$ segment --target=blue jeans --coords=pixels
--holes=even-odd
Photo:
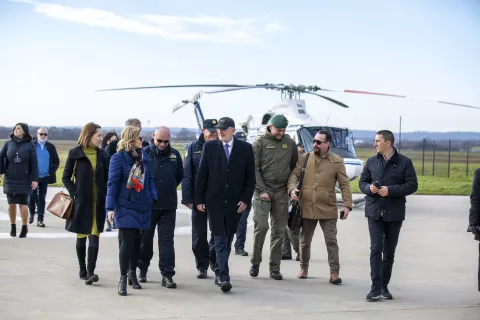
[[[221,281],[230,281],[229,270],[228,262],[231,250],[231,247],[233,239],[233,235],[216,235],[214,237],[216,256],[215,271],[215,275],[220,278]]]
[[[244,247],[246,239],[247,227],[247,222],[251,208],[251,203],[242,213],[239,222],[237,230],[236,237],[235,246],[234,244],[235,250],[245,249],[244,248]]]
[[[157,227],[158,237],[159,266],[162,276],[171,277],[175,276],[175,262],[174,239],[174,235],[176,220],[176,210],[152,210],[152,228],[145,230],[142,234],[141,245],[139,257],[138,268],[142,271],[146,272],[153,257],[153,242],[155,231]]]
[[[31,215],[34,215],[37,207],[38,216],[37,219],[39,221],[44,221],[44,216],[46,204],[46,198],[49,176],[39,179],[38,183],[38,187],[29,194],[29,210]]]

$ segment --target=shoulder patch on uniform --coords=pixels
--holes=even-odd
[[[184,156],[186,159],[188,155],[188,147],[185,151]]]
[[[266,146],[266,149],[274,149],[277,147],[274,145],[270,145]]]
[[[170,159],[177,159],[177,158],[176,154],[171,154],[170,157]]]
[[[282,144],[282,148],[284,149],[288,149],[288,145],[286,144]]]

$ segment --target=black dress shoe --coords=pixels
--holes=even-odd
[[[37,223],[37,227],[45,227],[45,223],[44,225],[43,220],[39,220]]]
[[[122,275],[120,278],[120,280],[118,286],[118,294],[121,296],[126,296],[127,294],[127,275]]]
[[[235,254],[237,255],[244,256],[248,256],[248,252],[247,252],[243,249],[237,249],[236,251],[235,249]]]
[[[222,283],[222,282],[218,276],[215,276],[214,284],[220,287],[221,287]]]
[[[257,277],[259,273],[259,265],[252,265],[250,271],[250,276],[253,277]]]
[[[28,223],[31,224],[33,223],[35,216],[34,214],[30,214],[29,217]]]
[[[161,285],[167,288],[168,288],[172,289],[177,287],[176,283],[173,281],[172,277],[168,277],[164,276],[162,278]]]
[[[90,285],[99,281],[99,279],[98,275],[93,273],[88,273],[87,271],[87,277],[86,275],[85,283],[86,285]]]
[[[207,270],[200,269],[199,271],[198,269],[197,278],[200,279],[206,279],[207,277]]]
[[[86,268],[80,268],[79,273],[79,278],[82,280],[86,280],[87,275],[87,271]]]
[[[222,292],[229,292],[232,288],[232,283],[231,285],[230,281],[224,281],[225,282],[221,283],[221,286],[220,287]]]
[[[272,278],[276,280],[283,280],[283,275],[278,271],[274,271],[270,272],[270,278]]]
[[[147,271],[144,271],[140,270],[138,277],[138,281],[141,283],[146,283],[147,281]]]

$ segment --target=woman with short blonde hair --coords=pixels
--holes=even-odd
[[[118,295],[127,295],[127,276],[129,284],[135,289],[142,289],[137,279],[136,272],[140,250],[142,230],[151,228],[151,213],[153,202],[157,200],[157,194],[147,155],[142,149],[142,138],[140,134],[140,129],[132,126],[127,126],[123,131],[117,149],[117,153],[112,156],[109,170],[106,203],[106,208],[110,222],[113,223],[113,218],[118,229],[119,247],[120,280],[118,286]]]

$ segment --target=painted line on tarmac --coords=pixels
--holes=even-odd
[[[40,233],[29,232],[27,235],[27,240],[28,238],[41,239],[57,239],[61,238],[65,239],[70,238],[75,238],[78,236],[74,233],[68,232],[48,233],[50,232]],[[191,234],[191,226],[182,226],[184,227],[179,227],[175,229],[175,236],[187,235]],[[100,237],[103,238],[118,238],[118,231],[114,230],[110,232],[103,232]],[[0,233],[0,239],[16,239],[11,237],[9,233]],[[19,229],[17,231],[17,239],[18,237]]]

